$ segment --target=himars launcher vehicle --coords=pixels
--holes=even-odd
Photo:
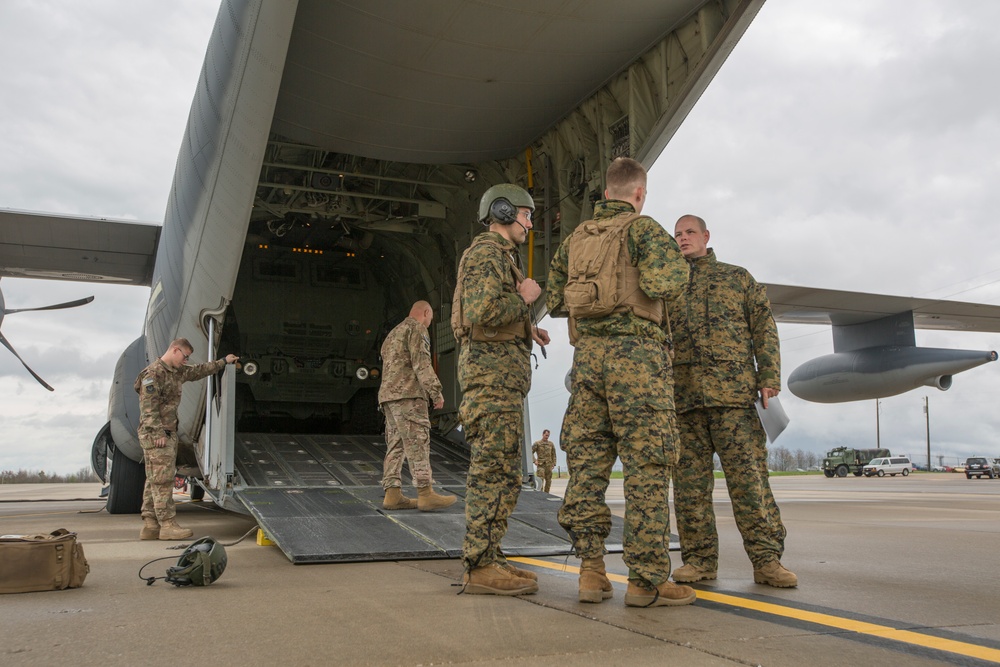
[[[432,348],[447,407],[436,414],[432,457],[436,481],[461,496],[469,455],[458,429],[457,349],[448,322],[458,259],[476,233],[479,196],[494,183],[514,182],[531,191],[536,203],[535,228],[521,254],[526,274],[544,284],[550,256],[603,196],[605,168],[616,156],[627,155],[651,166],[760,9],[764,0],[622,0],[613,9],[595,0],[520,3],[286,0],[224,0],[214,27],[188,121],[162,226],[0,210],[0,276],[128,283],[151,287],[143,331],[119,359],[110,396],[108,423],[94,441],[93,460],[102,476],[111,456],[109,511],[137,512],[144,479],[134,378],[178,336],[195,345],[194,363],[235,352],[243,365],[185,390],[179,412],[181,442],[189,445],[202,487],[222,506],[253,514],[294,562],[454,556],[460,548],[463,516],[457,513],[389,518],[380,511],[382,454],[376,405],[382,337],[422,298],[435,308]],[[929,382],[946,389],[952,374],[995,358],[995,353],[936,350],[932,365],[911,338],[914,326],[1000,330],[1000,308],[771,286],[769,291],[777,320],[834,324],[835,358],[800,379],[810,400],[840,400],[898,393]],[[505,545],[510,553],[551,553],[567,547],[550,509],[524,494]]]

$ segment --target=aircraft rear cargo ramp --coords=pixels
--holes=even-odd
[[[235,439],[235,467],[245,485],[234,493],[256,519],[269,538],[276,543],[293,563],[312,563],[447,558],[460,558],[465,528],[465,482],[470,459],[465,448],[434,434],[431,439],[431,463],[436,487],[460,497],[457,503],[445,509],[426,513],[414,510],[382,510],[383,491],[380,484],[385,445],[380,436],[260,434],[238,433]],[[503,541],[504,553],[510,556],[568,555],[572,548],[556,517],[562,499],[542,492],[523,490]],[[616,516],[607,547],[610,551],[621,551],[622,523]],[[405,464],[402,483],[408,495],[415,495]]]

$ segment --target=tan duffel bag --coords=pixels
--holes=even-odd
[[[77,535],[62,528],[49,534],[25,535],[0,535],[0,593],[18,593],[81,587],[90,569],[81,545],[77,544]]]

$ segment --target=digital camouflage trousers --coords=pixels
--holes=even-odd
[[[650,339],[623,336],[606,338],[585,337],[578,340],[573,362],[571,399],[561,427],[560,445],[567,455],[569,478],[565,498],[557,519],[569,534],[580,559],[601,556],[611,528],[611,513],[604,498],[616,458],[622,459],[625,501],[623,560],[629,568],[629,577],[656,587],[670,576],[668,488],[676,453],[671,370],[664,346]]]
[[[674,502],[683,559],[684,563],[712,570],[717,569],[719,543],[712,497],[714,483],[713,454],[719,455],[733,509],[735,521],[743,539],[744,548],[754,566],[758,567],[782,557],[786,532],[769,484],[767,465],[766,437],[755,409],[718,407],[698,409],[678,415],[681,445],[680,459],[674,474]]]

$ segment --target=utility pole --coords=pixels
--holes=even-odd
[[[927,453],[928,471],[931,471],[931,447],[930,440],[929,417],[929,400],[926,395],[924,398],[924,408],[926,428],[926,439]]]
[[[881,449],[880,444],[880,399],[876,398],[876,426],[877,448]]]

